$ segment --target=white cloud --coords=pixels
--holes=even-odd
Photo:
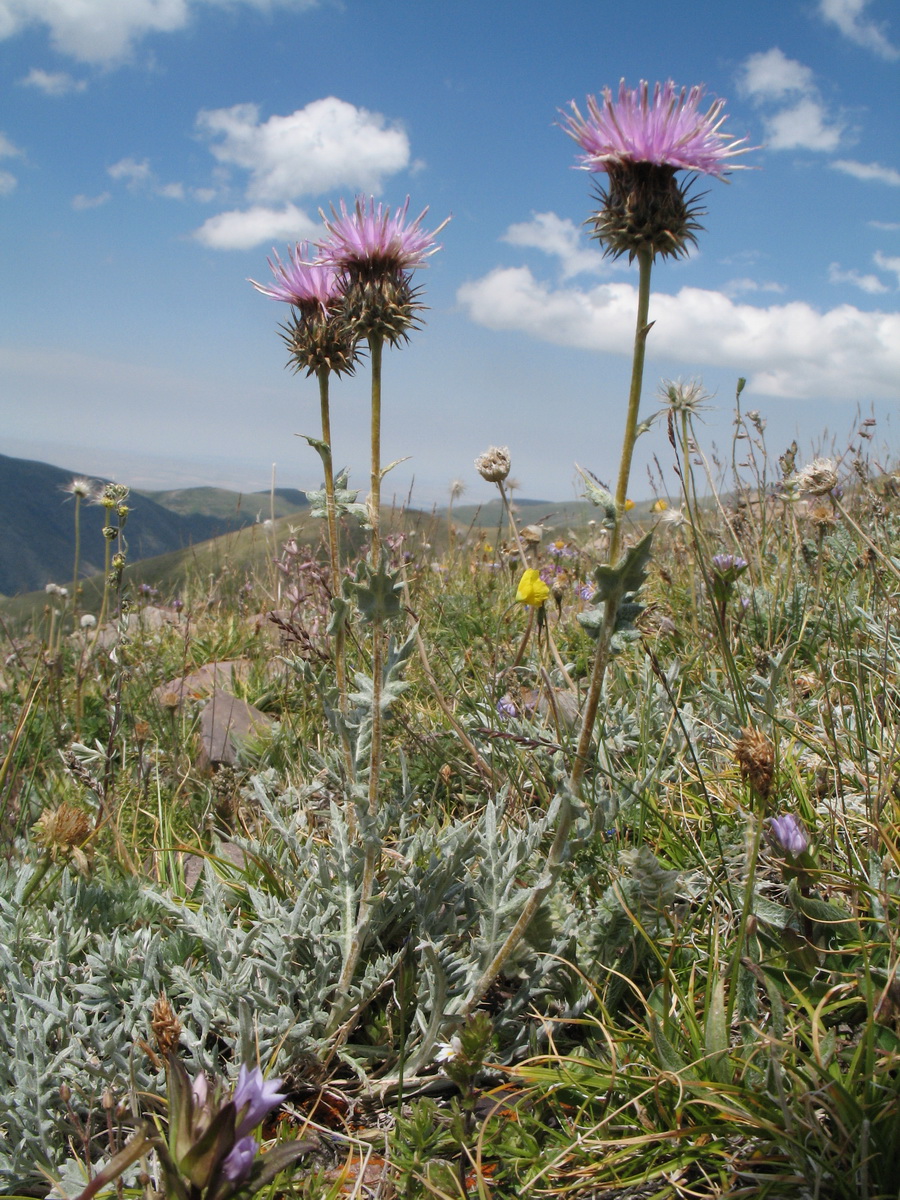
[[[900,289],[900,257],[891,257],[884,255],[879,251],[874,254],[873,260],[880,269],[897,275],[897,285]]]
[[[13,36],[28,28],[37,26],[47,29],[55,49],[80,61],[95,64],[110,64],[127,59],[137,41],[147,34],[176,32],[187,25],[191,17],[203,4],[216,7],[231,7],[236,0],[0,0],[0,39]],[[244,4],[266,11],[276,5],[301,10],[315,6],[318,0],[241,0]]]
[[[152,169],[147,159],[137,160],[132,157],[126,157],[107,168],[107,174],[118,182],[124,182],[130,191],[137,192],[144,190],[166,199],[183,200],[188,196],[201,202],[206,202],[216,194],[209,189],[186,189],[182,182],[161,183]]]
[[[895,397],[900,373],[900,313],[864,312],[848,304],[823,312],[801,302],[759,307],[737,303],[722,293],[683,287],[676,295],[653,293],[650,317],[655,323],[647,346],[650,354],[697,366],[724,366],[749,376],[751,388],[758,393],[784,397],[849,399]],[[497,330],[513,330],[557,344],[613,354],[631,355],[637,296],[633,284],[604,282],[590,289],[553,288],[535,279],[527,268],[499,268],[459,289],[456,297],[475,323]]]
[[[819,101],[811,98],[805,98],[765,119],[767,147],[774,150],[805,149],[825,151],[833,151],[839,145],[844,128],[843,124],[829,124],[824,107]]]
[[[900,230],[900,222],[892,222],[886,221],[872,220],[867,223],[872,227],[885,231],[894,232]]]
[[[21,150],[17,147],[0,131],[0,158],[7,157],[14,157],[22,154]]]
[[[775,282],[760,282],[748,277],[743,277],[729,281],[723,290],[729,296],[757,292],[782,293],[787,290],[785,285]]]
[[[72,208],[77,211],[84,211],[99,207],[105,204],[111,199],[111,195],[107,190],[102,193],[93,197],[82,194],[75,195],[72,200]]]
[[[108,176],[117,181],[125,181],[129,187],[134,188],[149,182],[152,178],[152,174],[148,160],[138,161],[130,157],[126,157],[107,168]]]
[[[334,97],[326,97],[284,116],[273,116],[261,123],[256,104],[243,104],[224,109],[200,112],[197,123],[200,131],[215,141],[210,150],[219,161],[250,172],[246,198],[255,203],[278,203],[342,188],[379,192],[383,178],[407,167],[411,156],[407,133],[378,113],[370,112]]]
[[[887,60],[894,60],[900,57],[900,51],[890,42],[882,26],[863,16],[870,0],[820,0],[819,7],[820,14],[825,21],[836,26],[847,39]]]
[[[56,97],[85,91],[88,83],[82,79],[77,79],[65,72],[49,72],[39,68],[32,68],[26,77],[19,81],[22,86],[34,87],[48,96]]]
[[[558,256],[564,280],[582,273],[601,273],[608,262],[600,251],[585,245],[585,233],[570,220],[561,218],[553,212],[535,213],[531,221],[511,225],[503,236],[503,240],[513,245],[536,248],[548,254]]]
[[[829,267],[829,282],[836,284],[850,284],[869,294],[881,294],[889,290],[885,284],[874,274],[861,275],[856,269],[843,270],[838,263],[831,263]]]
[[[265,243],[311,239],[321,234],[321,224],[291,203],[280,209],[258,206],[245,211],[225,212],[209,218],[194,234],[195,238],[210,248],[228,250],[244,250]]]
[[[0,170],[0,195],[9,195],[17,186],[18,180],[10,171]],[[9,157],[15,157],[21,154],[21,150],[12,143],[4,134],[0,131],[0,158]]]
[[[812,69],[797,61],[787,57],[780,48],[774,47],[768,51],[752,54],[743,63],[738,81],[740,91],[755,101],[770,100],[781,100],[791,93],[811,94],[816,91]]]
[[[830,116],[820,94],[811,69],[797,60],[788,58],[777,46],[769,50],[751,55],[743,62],[739,75],[739,89],[757,105],[769,110],[764,116],[767,148],[773,150],[806,149],[831,152],[839,145],[845,126],[843,122]]]
[[[831,162],[830,166],[863,181],[875,181],[885,183],[891,186],[900,186],[900,170],[877,163],[864,164],[853,160],[840,159]]]

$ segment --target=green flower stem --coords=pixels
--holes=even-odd
[[[46,876],[52,862],[52,855],[49,849],[44,852],[40,862],[36,867],[22,894],[21,901],[21,906],[24,908],[36,892]]]
[[[82,496],[76,491],[74,495],[74,556],[72,598],[72,627],[74,633],[78,628],[78,589],[80,562],[81,540],[80,510]]]
[[[371,471],[369,513],[372,527],[371,540],[371,567],[374,572],[380,569],[382,552],[380,523],[381,509],[381,379],[383,336],[371,332],[368,338],[372,371],[371,398]],[[382,743],[382,718],[381,705],[383,662],[383,617],[377,607],[372,624],[373,646],[372,654],[373,698],[372,726],[368,788],[368,809],[371,819],[376,816],[378,808],[378,791]],[[363,887],[362,904],[367,904],[371,895],[377,851],[374,847],[367,854],[367,867],[372,856],[372,872],[367,871],[368,888]]]
[[[637,254],[639,269],[639,290],[631,385],[615,500],[616,506],[616,522],[612,532],[609,550],[609,562],[614,565],[621,549],[622,525],[634,448],[637,436],[646,342],[650,327],[648,323],[652,253],[641,249]],[[612,598],[606,602],[603,624],[599,636],[570,783],[573,792],[578,795],[589,758],[598,707],[610,655],[610,646],[617,616],[618,599]]]
[[[105,542],[104,553],[104,584],[100,611],[94,638],[94,644],[98,640],[102,626],[106,618],[108,610],[110,586],[110,576],[112,553],[112,542],[113,538],[106,535],[105,531],[112,528],[111,516],[112,512],[112,506],[105,506],[104,529],[104,538]]]
[[[681,439],[683,484],[685,503],[689,518],[693,528],[699,519],[690,453],[690,435],[688,413],[681,411]],[[691,613],[691,622],[695,636],[698,630],[697,594],[696,583],[696,560],[692,558],[688,562]]]
[[[332,594],[337,597],[340,593],[340,543],[336,511],[333,460],[331,450],[331,433],[329,391],[330,370],[323,367],[318,370],[322,441],[327,449],[323,457],[324,483]],[[346,719],[347,711],[346,634],[344,623],[340,622],[335,634],[335,671],[338,690],[340,712]],[[352,754],[346,730],[342,730],[342,741],[348,780],[353,778]]]
[[[370,561],[372,572],[379,570],[381,563],[380,499],[381,487],[381,378],[383,335],[370,331],[368,338],[371,366],[371,465],[369,507],[369,519],[371,527]],[[364,944],[380,857],[380,847],[371,833],[366,840],[359,902],[355,927],[348,943],[340,977],[335,992],[337,1003],[330,1022],[330,1032],[334,1031],[344,1012],[351,982]],[[376,608],[372,623],[372,718],[368,786],[368,813],[371,827],[377,817],[379,780],[382,748],[383,618]]]
[[[546,896],[554,885],[561,869],[574,816],[573,796],[578,796],[590,753],[596,716],[610,654],[610,646],[618,612],[619,599],[614,596],[606,604],[576,754],[567,789],[562,790],[555,834],[542,875],[533,888],[518,919],[502,945],[468,994],[461,1008],[463,1015],[471,1014],[525,934]],[[617,517],[610,544],[609,561],[614,563],[619,555],[622,539],[622,525],[634,447],[638,434],[638,416],[641,397],[646,340],[650,327],[648,323],[652,253],[644,250],[637,252],[639,267],[639,293],[631,385],[615,500]]]

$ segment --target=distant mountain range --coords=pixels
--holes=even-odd
[[[65,470],[45,463],[0,455],[0,595],[10,596],[43,588],[47,583],[71,584],[74,559],[74,499],[65,490],[81,472]],[[307,508],[305,493],[287,488],[245,495],[223,489],[201,487],[149,493],[132,492],[128,503],[130,511],[125,531],[129,563],[165,554],[244,528],[272,515],[273,501],[276,518]],[[102,570],[104,561],[103,508],[83,504],[81,511],[81,576],[86,577]],[[100,486],[108,480],[95,480]]]

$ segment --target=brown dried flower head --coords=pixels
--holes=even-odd
[[[816,459],[797,473],[790,481],[793,488],[799,493],[817,496],[822,496],[828,494],[837,486],[838,478],[834,462],[829,459]]]
[[[159,1051],[162,1056],[166,1056],[171,1053],[177,1048],[182,1027],[164,990],[154,1003],[151,1015],[151,1028]]]
[[[34,826],[33,831],[35,841],[49,851],[52,858],[71,856],[80,870],[87,868],[87,857],[81,848],[91,834],[91,823],[88,814],[83,810],[63,801],[56,809],[49,809],[44,812]]]
[[[749,727],[742,730],[742,734],[735,744],[734,751],[735,760],[739,765],[742,777],[762,799],[768,799],[773,789],[775,760],[774,747],[767,737],[758,729]]]

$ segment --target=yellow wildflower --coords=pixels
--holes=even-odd
[[[624,505],[624,510],[627,512],[632,510],[635,506],[635,502],[630,499],[626,499]]]
[[[669,507],[667,501],[663,499],[657,499],[654,503],[651,509],[651,512],[656,513],[661,513],[666,511]]]
[[[550,595],[550,590],[548,586],[541,578],[538,570],[532,568],[525,570],[519,582],[516,597],[516,602],[539,608],[544,604]]]

